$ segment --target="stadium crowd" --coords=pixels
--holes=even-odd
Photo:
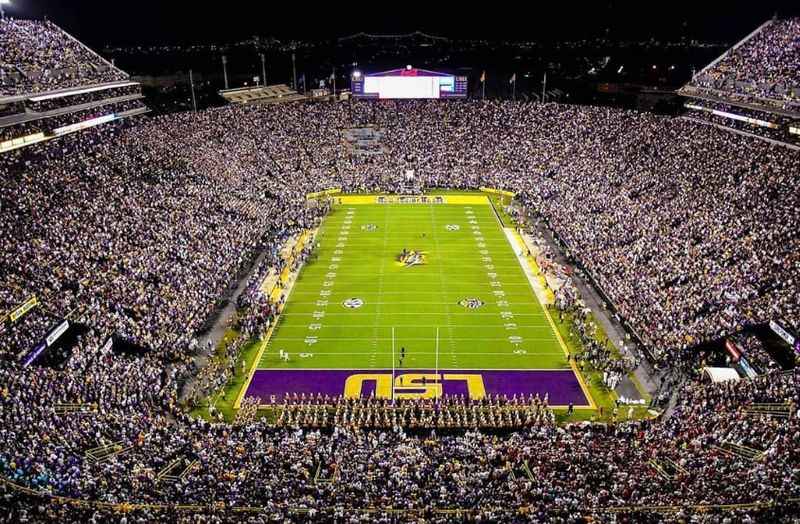
[[[0,96],[11,96],[128,79],[127,75],[104,61],[96,54],[49,21],[19,20],[5,18],[0,21],[0,90]]]
[[[34,171],[29,156],[21,154],[0,165],[9,190],[3,193],[1,222],[13,233],[3,238],[3,285],[48,297],[48,308],[57,315],[72,313],[157,351],[184,352],[191,334],[207,319],[230,279],[258,253],[315,223],[325,209],[306,206],[302,195],[328,186],[355,191],[390,189],[401,183],[405,167],[412,163],[428,188],[496,186],[517,191],[521,202],[544,219],[658,359],[666,359],[684,347],[729,334],[779,314],[797,327],[799,198],[793,183],[800,161],[796,152],[683,120],[601,108],[495,102],[445,104],[410,102],[383,104],[372,109],[357,105],[287,105],[268,112],[252,108],[228,108],[156,118],[96,141],[93,133],[45,147]],[[351,111],[353,121],[372,116],[385,128],[390,154],[364,160],[342,154],[335,129],[348,126]]]
[[[692,385],[676,415],[660,423],[626,423],[605,429],[540,425],[500,440],[478,433],[427,441],[395,432],[361,433],[352,408],[342,407],[332,435],[267,429],[260,421],[237,428],[189,420],[176,407],[178,384],[193,348],[191,338],[237,273],[259,251],[275,252],[285,238],[315,223],[323,210],[305,205],[304,193],[336,184],[354,190],[389,188],[411,156],[402,153],[365,163],[340,157],[330,127],[347,123],[347,108],[312,104],[274,109],[233,108],[156,118],[134,127],[79,135],[12,157],[1,166],[11,191],[2,193],[2,221],[11,235],[3,243],[3,306],[6,311],[35,293],[45,307],[21,319],[3,336],[3,476],[30,487],[82,498],[153,503],[225,501],[229,505],[263,504],[268,508],[385,505],[410,508],[492,506],[491,511],[532,504],[541,511],[576,512],[607,505],[757,501],[792,493],[796,466],[796,417],[763,420],[771,429],[752,436],[754,422],[738,414],[738,405],[754,402],[796,400],[796,375],[779,375],[737,386],[742,391]],[[384,120],[392,147],[409,150],[427,186],[496,186],[520,191],[523,202],[544,216],[632,322],[662,355],[687,343],[684,328],[698,341],[768,317],[773,308],[796,320],[792,271],[796,263],[797,195],[786,189],[798,160],[779,149],[720,135],[717,130],[651,116],[600,109],[496,103],[433,104],[410,103],[370,112]],[[15,358],[32,342],[27,324],[46,309],[53,318],[68,316],[90,327],[60,371],[39,366],[22,369]],[[753,474],[751,464],[710,447],[728,439],[769,454]],[[303,496],[314,463],[336,464],[340,482]],[[111,332],[149,349],[142,358],[103,352],[102,342]],[[667,483],[648,462],[662,454],[694,475]],[[157,477],[177,456],[198,461],[182,480],[170,485]],[[128,450],[98,463],[85,458],[86,450],[114,442]],[[53,407],[71,403],[97,405],[92,415],[58,415]],[[507,470],[523,456],[536,481],[517,473],[510,489]],[[392,491],[383,491],[384,482],[362,482],[367,473],[391,479]],[[461,464],[442,477],[454,455]],[[728,493],[723,486],[743,486],[749,489]],[[445,152],[474,151],[474,156],[449,155]],[[750,217],[727,221],[735,212]],[[575,149],[588,141],[592,150]],[[699,422],[713,416],[714,426]],[[451,137],[444,145],[433,137]]]
[[[199,504],[200,522],[225,521],[231,506],[258,506],[251,519],[363,520],[365,508],[387,508],[447,520],[438,510],[464,510],[480,521],[572,521],[619,507],[770,503],[759,511],[777,515],[800,495],[798,372],[776,372],[734,384],[712,385],[681,381],[680,399],[671,415],[651,421],[556,426],[544,400],[510,410],[508,399],[468,406],[450,398],[438,407],[410,402],[391,409],[376,400],[336,400],[332,411],[315,401],[287,406],[278,427],[253,418],[253,405],[246,403],[247,421],[234,426],[191,419],[177,406],[182,385],[194,369],[198,333],[212,320],[234,283],[255,266],[254,276],[237,305],[244,310],[240,325],[251,336],[273,321],[278,307],[258,284],[271,271],[283,269],[277,253],[286,240],[317,224],[328,209],[306,203],[305,194],[333,186],[352,192],[391,190],[404,184],[406,170],[414,169],[420,187],[474,188],[488,186],[517,192],[519,202],[546,223],[661,364],[687,358],[687,348],[781,316],[796,330],[800,324],[798,269],[800,265],[800,193],[796,192],[797,152],[689,121],[614,109],[501,101],[339,103],[224,108],[163,116],[128,125],[113,124],[6,154],[0,160],[0,291],[0,311],[9,313],[33,295],[40,303],[16,321],[3,317],[0,351],[0,478],[39,492],[89,501],[149,505],[130,509],[131,520],[152,519],[161,505]],[[0,38],[21,43],[0,51],[2,65],[24,63],[40,71],[76,69],[78,77],[45,76],[41,89],[105,79],[65,34],[47,24],[5,21]],[[3,483],[0,493],[9,510],[0,519],[23,521],[51,516],[65,521],[103,520],[108,509],[61,504],[29,505],[40,497]],[[82,328],[62,360],[51,366],[22,364],[22,357],[64,318]],[[370,124],[381,129],[381,153],[354,156],[342,147],[342,130]],[[589,347],[585,360],[617,376],[604,347]],[[47,46],[29,57],[25,31]],[[219,366],[228,373],[241,346],[237,343]],[[207,387],[216,387],[217,369],[199,374]],[[573,308],[577,298],[568,286],[558,299]],[[759,411],[761,405],[781,406],[779,413]],[[433,431],[466,425],[468,432]],[[758,354],[758,347],[743,340],[747,352]]]
[[[3,238],[3,285],[9,289],[22,289],[37,296],[53,314],[90,323],[103,332],[117,334],[154,351],[175,356],[186,355],[192,336],[214,310],[217,301],[243,266],[248,266],[265,246],[278,245],[295,232],[314,224],[320,213],[305,207],[301,192],[280,190],[281,183],[271,172],[259,172],[258,164],[226,164],[224,143],[211,152],[212,133],[235,142],[233,135],[223,132],[224,120],[214,117],[217,130],[205,126],[204,137],[187,136],[187,142],[199,139],[207,142],[178,144],[182,123],[174,122],[153,134],[141,127],[144,134],[94,143],[92,134],[65,138],[41,160],[42,169],[35,172],[26,167],[27,160],[4,162],[0,168],[9,178],[1,199],[3,225],[10,225],[11,234]],[[193,164],[187,164],[180,152],[193,151]],[[17,344],[16,337],[8,337],[3,344]],[[166,142],[164,132],[177,134]],[[10,310],[14,303],[3,303],[3,310]]]
[[[345,416],[328,431],[275,429],[263,421],[236,426],[187,419],[174,405],[174,376],[156,365],[98,350],[75,355],[64,372],[38,367],[2,370],[0,468],[4,479],[56,495],[96,501],[156,505],[173,503],[260,507],[267,513],[314,509],[321,518],[338,509],[349,514],[356,508],[379,507],[412,510],[464,508],[505,520],[541,522],[553,517],[599,513],[609,507],[780,502],[798,497],[798,396],[800,376],[796,371],[767,375],[737,383],[687,385],[671,417],[652,421],[633,421],[610,425],[577,424],[556,427],[548,411],[539,411],[540,421],[527,429],[508,431],[501,437],[480,431],[407,434],[401,427],[365,431]],[[787,407],[782,417],[753,411],[755,407],[769,403]],[[59,413],[58,406],[77,402],[93,408],[79,413]],[[102,447],[113,452],[93,459],[88,451]],[[427,407],[410,402],[399,409],[423,410]],[[165,471],[179,463],[180,473],[168,478]]]
[[[774,20],[756,34],[737,47],[733,48],[707,70],[697,75],[689,86],[713,91],[717,94],[739,101],[767,101],[772,105],[797,109],[800,102],[800,54],[798,50],[798,35],[800,35],[800,17],[778,20]]]

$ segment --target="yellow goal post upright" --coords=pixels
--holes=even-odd
[[[481,192],[500,196],[500,201],[503,206],[509,205],[516,195],[516,193],[504,190],[493,188],[483,187],[478,188]]]

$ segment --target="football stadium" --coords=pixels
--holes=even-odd
[[[330,11],[336,36],[324,37],[301,20],[270,19],[257,36],[240,40],[275,11],[187,13],[162,4],[126,11],[120,6],[0,0],[0,514],[0,522],[353,523],[797,522],[800,516],[800,23],[796,6],[762,19],[766,4],[708,18],[704,8],[674,20],[667,12],[640,37],[641,21],[618,6],[595,6],[580,14],[546,10],[538,36],[480,19],[475,37],[417,32],[400,34],[370,13]],[[122,14],[152,24],[152,34],[100,22]],[[386,32],[346,32],[356,21]]]

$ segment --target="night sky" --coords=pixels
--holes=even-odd
[[[13,0],[6,10],[9,16],[28,18],[49,18],[91,45],[98,47],[109,45],[183,43],[226,43],[254,35],[273,36],[283,39],[327,39],[362,31],[370,33],[402,33],[420,30],[443,36],[474,39],[563,40],[607,35],[612,39],[676,39],[682,36],[701,40],[736,41],[776,12],[781,16],[800,16],[800,1],[773,0],[713,2],[702,0],[690,3],[670,2],[602,0],[592,2],[540,1],[495,3],[487,2],[406,2],[378,0],[372,2],[330,1],[324,3],[295,1],[221,0],[214,2],[175,0]]]

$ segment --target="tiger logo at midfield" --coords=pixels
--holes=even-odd
[[[476,309],[481,307],[485,304],[483,301],[477,298],[465,298],[458,302],[459,305],[468,309]]]
[[[398,263],[406,267],[412,267],[417,265],[421,265],[426,263],[426,256],[424,252],[404,249],[401,253],[397,258]]]
[[[349,298],[343,302],[343,306],[347,308],[354,309],[362,307],[364,305],[364,301],[362,299],[358,298]]]

